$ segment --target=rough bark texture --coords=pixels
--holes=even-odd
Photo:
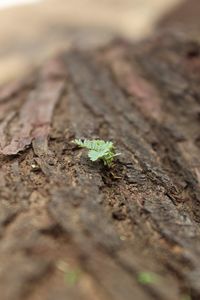
[[[25,80],[9,84],[0,90],[0,266],[0,288],[2,300],[37,300],[41,299],[100,300],[169,300],[200,299],[200,154],[200,47],[197,41],[184,36],[160,35],[138,45],[117,41],[105,48],[87,52],[73,50],[50,61]],[[75,138],[98,138],[114,141],[121,155],[110,170],[97,163],[90,162],[84,151],[80,150],[70,142]],[[157,279],[148,284],[141,283],[139,279],[140,272],[154,272]]]

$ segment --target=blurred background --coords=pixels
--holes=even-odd
[[[197,19],[199,19],[200,5],[200,0],[92,0],[0,0],[0,72],[0,84],[12,79],[20,76],[30,68],[39,64],[45,59],[59,51],[68,48],[72,44],[81,47],[92,47],[104,44],[116,36],[120,36],[135,40],[139,40],[151,34],[156,28],[169,26],[167,25],[179,22],[185,23],[192,6]]]

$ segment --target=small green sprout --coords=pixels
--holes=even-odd
[[[152,272],[140,272],[138,275],[137,280],[138,278],[138,282],[144,285],[155,284],[157,282],[158,282],[159,277],[158,276],[158,275]]]
[[[84,140],[78,139],[74,140],[74,143],[78,145],[79,147],[89,149],[88,156],[92,162],[93,161],[102,160],[104,164],[105,165],[109,167],[112,165],[114,158],[121,154],[115,152],[115,148],[112,142],[108,141],[98,140]]]
[[[60,259],[57,263],[57,269],[64,273],[64,279],[67,284],[71,286],[73,286],[77,284],[81,278],[82,274],[81,270],[78,268],[71,268],[65,261],[61,260]]]
[[[67,283],[71,286],[72,286],[76,285],[79,281],[81,276],[81,272],[78,268],[77,270],[70,270],[66,271],[65,275],[65,279]]]
[[[191,300],[191,299],[190,295],[185,294],[184,296],[183,294],[181,300]]]

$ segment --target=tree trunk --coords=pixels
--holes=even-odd
[[[0,253],[0,288],[2,300],[67,300],[155,300],[200,299],[200,189],[200,58],[200,48],[197,40],[181,35],[158,35],[150,40],[134,45],[119,40],[101,49],[86,51],[72,50],[53,59],[24,79],[1,88],[0,93],[0,228],[1,232]],[[89,160],[85,151],[78,149],[72,142],[74,138],[80,138],[112,140],[121,154],[110,169],[103,166],[100,162],[94,163]]]

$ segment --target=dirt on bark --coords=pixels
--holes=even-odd
[[[22,80],[3,86],[0,91],[0,287],[2,300],[55,300],[81,300],[133,300],[179,300],[200,298],[200,224],[200,65],[200,43],[191,37],[172,34],[160,35],[135,45],[119,40],[103,48],[87,51],[71,50],[49,61],[45,65]],[[91,163],[84,151],[77,148],[71,141],[75,138],[97,138],[113,141],[121,155],[110,170],[99,163]],[[143,279],[147,275],[149,280]]]

